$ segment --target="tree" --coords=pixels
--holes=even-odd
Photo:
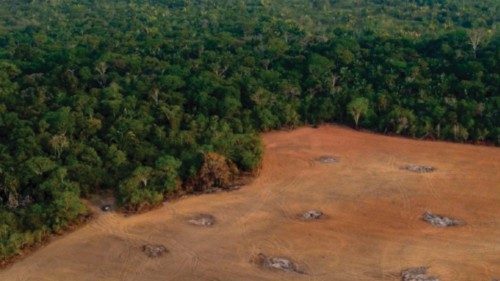
[[[69,142],[67,138],[64,134],[54,135],[50,140],[49,143],[51,147],[54,151],[56,153],[56,157],[59,158],[60,158],[61,154],[64,150],[65,149],[69,147]]]
[[[359,97],[354,99],[346,106],[347,110],[351,116],[352,116],[355,123],[356,128],[358,128],[358,123],[361,116],[366,114],[368,112],[369,106],[369,101],[367,98]]]
[[[469,43],[471,44],[474,56],[475,58],[477,55],[477,51],[479,48],[479,46],[485,42],[488,34],[486,30],[481,28],[476,28],[478,29],[472,29],[468,31],[468,32]]]
[[[159,190],[164,193],[173,193],[177,188],[179,184],[178,179],[179,181],[179,169],[182,163],[174,157],[169,155],[164,155],[159,158],[155,163],[155,175]]]
[[[14,82],[14,78],[21,72],[19,68],[14,64],[6,62],[0,61],[0,101],[13,100],[14,94],[18,88],[18,84]]]
[[[388,116],[389,118],[389,122],[392,127],[393,132],[398,134],[402,134],[415,135],[415,126],[416,118],[414,114],[411,110],[405,108],[397,107],[390,112]]]
[[[29,159],[24,163],[23,167],[24,175],[23,179],[29,179],[34,177],[38,177],[52,170],[57,166],[55,162],[50,159],[46,157],[40,156],[36,156]]]
[[[118,193],[118,203],[127,210],[132,211],[140,211],[154,206],[160,203],[163,198],[162,193],[154,190],[154,186],[150,185],[153,174],[153,168],[139,165],[132,173],[129,177],[125,179],[119,184]]]
[[[94,68],[98,74],[96,78],[96,79],[101,87],[102,88],[104,88],[107,79],[106,74],[106,73],[108,69],[108,65],[104,62],[100,61]]]

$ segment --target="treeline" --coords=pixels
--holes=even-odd
[[[227,187],[241,172],[252,171],[259,166],[263,150],[257,132],[328,122],[336,122],[381,132],[415,137],[458,141],[499,143],[499,52],[500,38],[496,30],[498,2],[494,1],[417,1],[395,0],[336,1],[176,0],[136,1],[86,0],[18,1],[0,1],[0,260],[14,255],[24,247],[40,242],[50,233],[60,231],[88,212],[80,198],[102,190],[113,190],[121,207],[131,212],[158,205],[166,196],[180,192],[202,191],[212,187]]]

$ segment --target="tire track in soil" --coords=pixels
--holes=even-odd
[[[234,221],[233,225],[241,225],[239,236],[243,238],[243,240],[247,241],[251,240],[251,233],[248,232],[247,223],[252,214],[258,211],[265,211],[274,206],[267,206],[269,201],[278,204],[278,209],[283,206],[282,200],[281,200],[279,195],[294,187],[300,182],[300,178],[298,175],[290,176],[283,172],[288,169],[288,165],[284,164],[287,158],[293,157],[293,155],[285,154],[287,155],[277,155],[273,160],[279,168],[274,171],[273,175],[268,180],[268,175],[261,175],[261,180],[260,184],[266,189],[260,193],[260,198],[259,203],[253,204],[236,220]],[[239,259],[244,260],[249,258],[249,256],[260,253],[257,249],[262,247],[262,242],[270,243],[269,237],[263,241],[251,243],[251,253],[243,251],[239,251]],[[294,158],[295,163],[304,163],[307,167],[310,161]],[[278,253],[283,253],[289,248],[280,246],[278,251]],[[271,243],[277,246],[280,242]],[[281,210],[281,214],[286,213],[286,211]],[[272,254],[278,254],[276,253],[269,253]]]
[[[397,188],[399,192],[401,197],[402,207],[401,212],[405,211],[407,212],[411,209],[410,204],[411,206],[411,202],[407,193],[405,186],[405,182],[397,175],[392,178],[392,182],[396,182],[396,188]],[[398,162],[396,156],[391,156],[389,159],[389,163],[388,167],[396,167],[400,172],[404,172],[399,168],[401,165],[399,161]],[[403,215],[403,213],[400,214]]]

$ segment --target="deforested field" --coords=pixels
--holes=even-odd
[[[445,281],[493,280],[500,277],[500,149],[489,147],[413,140],[376,135],[333,126],[317,127],[267,133],[263,135],[266,150],[261,171],[252,183],[235,191],[193,196],[166,203],[161,208],[142,214],[127,217],[119,213],[98,213],[95,220],[78,230],[56,239],[27,257],[0,271],[0,281],[35,280],[138,280],[395,280],[402,280],[401,272],[408,268],[425,266],[428,274]],[[453,219],[460,223],[446,227],[431,224],[423,219],[425,212]]]

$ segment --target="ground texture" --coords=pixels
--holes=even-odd
[[[31,255],[0,272],[0,281],[40,280],[49,281],[70,280],[76,281],[115,280],[324,280],[401,280],[401,271],[408,268],[426,266],[429,274],[445,281],[491,280],[500,277],[500,148],[409,140],[358,132],[344,128],[325,126],[317,129],[304,128],[288,132],[274,132],[263,135],[266,151],[261,173],[253,183],[236,191],[190,197],[167,203],[161,208],[144,214],[128,217],[112,212],[99,214],[96,220],[76,231],[54,241]],[[260,254],[269,257],[287,257],[295,263],[302,273],[257,265],[252,259]],[[426,210],[465,221],[464,225],[444,228],[436,227],[421,219]],[[148,244],[165,246],[169,251],[160,257],[152,259],[143,253],[142,247]],[[217,222],[209,227],[200,227],[188,222],[199,214],[211,214]],[[430,165],[436,169],[429,173],[416,173],[402,169],[406,165]],[[321,219],[305,220],[300,216],[309,210],[318,210],[324,214]],[[317,161],[326,155],[337,161]]]

